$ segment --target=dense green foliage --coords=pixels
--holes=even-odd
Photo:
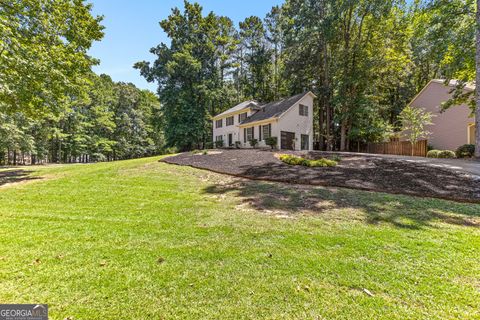
[[[287,154],[283,154],[279,156],[279,158],[282,162],[292,165],[299,165],[311,167],[329,167],[336,166],[338,161],[322,158],[314,160],[308,159],[301,157],[293,155]]]
[[[466,144],[457,148],[456,152],[455,152],[457,157],[460,158],[469,158],[474,156],[475,152],[475,145],[471,144]]]
[[[48,0],[44,1],[24,0],[0,0],[0,164],[8,164],[48,162],[82,162],[121,159],[157,154],[164,147],[162,116],[157,97],[150,92],[140,90],[131,84],[115,83],[107,75],[98,76],[92,73],[91,68],[97,61],[86,54],[93,42],[102,38],[101,17],[93,17],[90,13],[92,6],[81,0]]]
[[[278,141],[277,137],[269,137],[265,139],[265,141],[266,145],[270,146],[272,149],[276,148],[277,144],[277,139]]]
[[[0,301],[26,303],[40,301],[48,303],[51,319],[299,319],[478,319],[480,259],[480,205],[345,189],[288,185],[258,181],[236,181],[202,170],[159,163],[156,158],[142,159],[85,165],[29,167],[30,178],[43,178],[0,188],[0,227],[2,231],[0,270]],[[362,290],[367,288],[373,297]]]
[[[162,116],[158,98],[151,92],[144,90],[140,90],[131,84],[115,83],[106,75],[98,76],[91,74],[93,85],[88,93],[87,98],[67,105],[61,112],[49,114],[43,117],[28,118],[23,112],[17,112],[10,114],[0,113],[0,164],[12,164],[54,162],[83,162],[125,159],[161,153],[164,146],[162,131]]]
[[[41,115],[53,111],[62,111],[64,105],[84,98],[85,88],[89,81],[88,76],[91,66],[95,64],[96,60],[88,56],[87,51],[94,41],[100,40],[103,36],[103,28],[100,24],[102,17],[92,17],[90,12],[92,5],[83,0],[0,0],[0,112],[12,113],[21,112],[30,115]]]
[[[427,157],[432,158],[456,158],[456,154],[454,151],[448,150],[435,150],[435,149],[427,152]]]
[[[310,90],[318,96],[315,117],[316,140],[321,149],[347,149],[351,146],[384,140],[392,130],[399,128],[398,115],[418,91],[434,78],[459,79],[459,88],[475,76],[474,5],[473,0],[428,0],[411,2],[383,0],[379,1],[359,0],[286,0],[282,6],[272,8],[264,19],[254,16],[248,17],[235,28],[229,18],[210,13],[205,16],[198,4],[185,3],[185,10],[173,9],[171,15],[160,24],[171,40],[171,45],[161,44],[151,50],[157,57],[155,63],[141,62],[136,65],[148,80],[157,82],[165,111],[167,142],[183,148],[199,147],[211,138],[211,117],[239,102],[248,99],[268,101]],[[467,99],[466,95],[458,94],[455,100]]]

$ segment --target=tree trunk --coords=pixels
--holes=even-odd
[[[476,105],[475,120],[476,124],[475,131],[476,140],[475,155],[476,158],[480,158],[480,87],[480,28],[480,0],[477,0],[476,23],[476,86],[475,95]]]
[[[319,129],[318,142],[319,150],[324,150],[324,109],[320,101],[318,101],[319,123]]]
[[[346,120],[342,120],[341,127],[340,145],[340,151],[344,151],[346,150],[347,126],[347,122]]]

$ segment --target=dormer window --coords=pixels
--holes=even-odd
[[[242,113],[238,115],[238,119],[239,123],[240,123],[246,119],[247,117],[247,112],[243,113]]]

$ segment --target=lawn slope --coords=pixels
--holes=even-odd
[[[158,157],[102,164],[0,169],[0,302],[5,303],[48,303],[52,319],[254,319],[474,319],[480,317],[480,205],[342,189],[286,185],[237,179],[191,168],[160,163]]]

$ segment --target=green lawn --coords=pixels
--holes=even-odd
[[[9,179],[10,184],[0,185],[0,302],[5,303],[48,303],[52,319],[233,319],[480,319],[480,205],[349,190],[306,187],[238,180],[195,169],[158,163],[159,157],[111,163],[23,168],[27,176]]]

